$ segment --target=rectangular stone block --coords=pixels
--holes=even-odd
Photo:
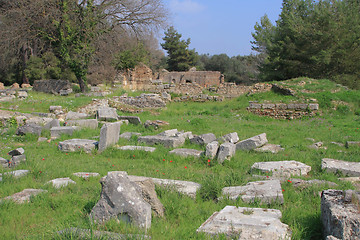
[[[114,123],[107,123],[102,126],[100,133],[100,137],[99,141],[98,150],[100,152],[104,151],[107,147],[114,145],[119,141],[120,131],[121,122],[116,122]]]
[[[262,105],[262,109],[275,109],[275,104],[265,103],[263,104]]]

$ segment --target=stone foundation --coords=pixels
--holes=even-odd
[[[247,110],[257,115],[268,116],[277,119],[297,119],[301,118],[305,116],[314,116],[318,112],[319,108],[319,104],[313,103],[308,104],[306,103],[292,103],[288,104],[282,103],[263,103],[249,102],[249,106]]]

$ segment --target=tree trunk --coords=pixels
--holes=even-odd
[[[25,70],[27,65],[27,61],[32,54],[33,56],[33,51],[31,47],[27,44],[27,43],[23,44],[23,45],[21,49],[22,67],[22,83],[25,84],[29,84],[29,81],[25,73]]]
[[[86,90],[85,85],[85,83],[82,77],[78,76],[77,78],[80,88],[80,90],[83,94]]]

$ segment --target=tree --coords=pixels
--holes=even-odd
[[[73,0],[57,0],[59,6],[58,10],[60,18],[54,20],[54,31],[50,33],[46,32],[44,33],[63,62],[72,69],[76,76],[80,86],[80,90],[84,93],[85,89],[86,77],[91,59],[95,51],[94,42],[96,38],[108,31],[112,31],[115,26],[121,26],[140,34],[145,31],[161,26],[164,22],[166,17],[166,12],[160,0],[146,0],[130,1],[108,0],[101,0],[97,1],[91,0],[83,0],[79,1]]]
[[[167,62],[169,71],[186,71],[190,69],[190,67],[194,66],[196,62],[196,55],[195,50],[189,50],[188,48],[190,43],[190,39],[185,40],[181,40],[182,35],[177,32],[174,27],[169,27],[165,33],[164,41],[161,45],[163,49],[167,51],[168,57]]]
[[[113,64],[115,66],[116,70],[122,71],[126,71],[134,69],[138,64],[142,62],[142,63],[147,64],[149,61],[149,52],[145,50],[144,46],[142,43],[138,43],[136,46],[130,49],[122,51],[117,54],[116,55]]]

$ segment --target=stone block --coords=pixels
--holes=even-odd
[[[228,142],[224,142],[226,143],[221,144],[218,151],[217,158],[218,163],[222,163],[226,160],[230,160],[233,155],[234,157],[236,150],[236,145],[232,143]]]
[[[253,164],[252,169],[256,169],[260,170],[265,173],[268,172],[272,172],[273,176],[280,177],[301,176],[305,176],[311,171],[311,167],[307,165],[300,162],[294,161],[271,161],[267,162],[257,162]]]
[[[153,152],[157,149],[156,148],[143,146],[122,146],[117,148],[117,149],[122,150],[138,151]]]
[[[183,137],[172,137],[160,136],[154,135],[156,136],[141,136],[138,138],[138,142],[140,143],[144,143],[148,145],[152,145],[161,144],[168,148],[176,148],[182,146],[185,142],[185,138]]]
[[[193,149],[187,149],[181,148],[179,149],[175,149],[169,152],[171,154],[180,155],[178,156],[187,157],[196,157],[198,158],[205,152]]]
[[[249,102],[249,108],[252,109],[261,109],[261,107],[262,105],[258,103],[253,102]]]
[[[44,125],[44,129],[50,129],[56,127],[60,127],[60,121],[57,119],[53,119],[53,120],[49,122]]]
[[[255,151],[260,152],[268,152],[276,154],[277,153],[281,151],[284,151],[284,149],[283,147],[282,149],[280,145],[270,144],[265,144],[265,145],[259,148],[254,149]]]
[[[360,147],[360,141],[347,141],[345,145],[347,148],[352,147],[350,146]]]
[[[66,115],[65,119],[68,120],[69,120],[85,119],[89,117],[88,114],[84,113],[75,112],[69,111]]]
[[[51,183],[53,187],[58,189],[59,188],[65,187],[69,185],[70,184],[76,184],[76,182],[67,177],[68,178],[59,178],[48,181],[50,182],[47,183]]]
[[[14,178],[18,178],[23,177],[29,174],[30,171],[28,170],[17,170],[13,171],[4,173],[4,175],[10,175],[14,177]]]
[[[15,149],[11,151],[8,152],[8,155],[13,156],[23,155],[25,152],[26,151],[22,148],[19,148]]]
[[[280,180],[268,180],[264,181],[250,182],[243,186],[226,187],[222,189],[222,194],[230,199],[235,200],[240,197],[244,202],[253,202],[259,200],[263,204],[270,204],[274,202],[283,203],[284,201],[282,190],[280,183]]]
[[[201,187],[202,186],[198,183],[187,181],[168,179],[151,178],[155,184],[164,187],[171,189],[188,196],[192,198],[196,198],[196,193]],[[147,179],[149,177],[136,176],[130,175],[129,178],[132,181],[139,181],[143,179]]]
[[[125,132],[121,134],[120,134],[119,138],[123,138],[124,139],[129,140],[133,137],[131,136],[141,136],[141,133],[131,132]]]
[[[127,120],[132,124],[137,125],[141,124],[141,121],[139,117],[135,116],[120,116],[119,115],[118,120]]]
[[[16,131],[16,135],[24,135],[28,133],[34,134],[38,136],[40,136],[41,135],[42,127],[38,125],[29,123],[30,124],[25,124],[24,126],[20,126]]]
[[[102,126],[100,133],[100,137],[99,141],[98,150],[100,152],[104,151],[107,147],[114,145],[119,141],[120,131],[121,122],[116,122],[114,123],[107,123]]]
[[[239,140],[239,138],[237,132],[232,132],[234,133],[230,133],[223,136],[223,139],[227,142],[233,143],[237,143]]]
[[[313,111],[319,110],[319,104],[312,103],[308,105],[308,108]]]
[[[63,110],[62,107],[63,106],[50,106],[49,108],[49,112],[52,113],[58,112]]]
[[[276,109],[281,110],[286,110],[287,108],[287,104],[283,103],[280,103],[276,104]]]
[[[243,207],[227,206],[219,212],[216,212],[197,229],[197,232],[203,232],[212,235],[224,234],[231,238],[248,240],[252,239],[265,240],[291,240],[291,232],[288,226],[280,221],[282,215],[280,211],[275,209],[249,208]]]
[[[103,239],[116,240],[135,239],[143,240],[147,239],[151,239],[151,237],[145,235],[133,234],[122,234],[106,231],[97,231],[92,229],[68,228],[69,229],[64,229],[56,232],[57,236],[61,239],[66,238],[69,236],[74,239],[80,239],[84,240],[91,239]]]
[[[262,109],[275,109],[275,104],[265,103],[262,104]]]
[[[100,199],[91,211],[90,216],[95,222],[103,223],[113,218],[115,218],[120,221],[124,221],[138,226],[139,227],[147,229],[151,227],[151,207],[148,203],[144,201],[138,188],[134,183],[130,181],[126,172],[108,172],[107,176],[101,179],[102,190]]]
[[[261,134],[241,141],[236,144],[236,150],[252,150],[262,146],[266,144],[268,141],[266,137],[266,133],[263,133]]]
[[[82,178],[87,179],[91,177],[97,177],[101,175],[99,173],[91,172],[76,172],[78,173],[73,173],[74,176]]]
[[[327,236],[331,236],[335,237],[339,239],[347,239],[351,240],[360,239],[360,221],[359,204],[358,206],[360,194],[359,193],[351,190],[345,191],[338,190],[334,190],[330,189],[322,192],[321,203],[321,216],[323,225],[324,235]]]
[[[322,170],[329,172],[335,173],[340,172],[345,175],[348,176],[356,177],[360,176],[360,162],[350,162],[332,159],[327,158],[323,158],[322,161],[321,166]]]
[[[219,143],[217,141],[213,141],[213,142],[207,144],[205,154],[205,156],[211,159],[214,159],[216,157],[219,147]]]
[[[98,144],[98,142],[93,140],[83,139],[69,139],[71,140],[66,140],[58,143],[58,149],[61,151],[66,152],[70,152],[83,151],[87,153],[90,153]]]
[[[204,134],[196,136],[194,136],[191,140],[190,139],[191,143],[201,145],[205,145],[216,140],[216,136],[212,133],[206,133],[208,134]]]
[[[99,108],[96,113],[96,116],[99,121],[114,121],[118,120],[118,116],[117,112],[115,108],[108,108],[102,107],[104,108]]]
[[[57,138],[61,136],[62,134],[71,136],[75,130],[77,130],[80,128],[73,126],[65,126],[63,127],[54,127],[50,129],[51,137],[53,138]]]
[[[35,196],[41,193],[47,192],[46,190],[38,189],[24,189],[23,191],[16,193],[10,196],[4,198],[3,200],[11,200],[19,204],[26,203],[26,202],[30,202],[31,197]]]
[[[81,128],[97,129],[99,124],[97,119],[79,119],[77,120],[69,120],[66,122],[66,126],[77,126]]]

